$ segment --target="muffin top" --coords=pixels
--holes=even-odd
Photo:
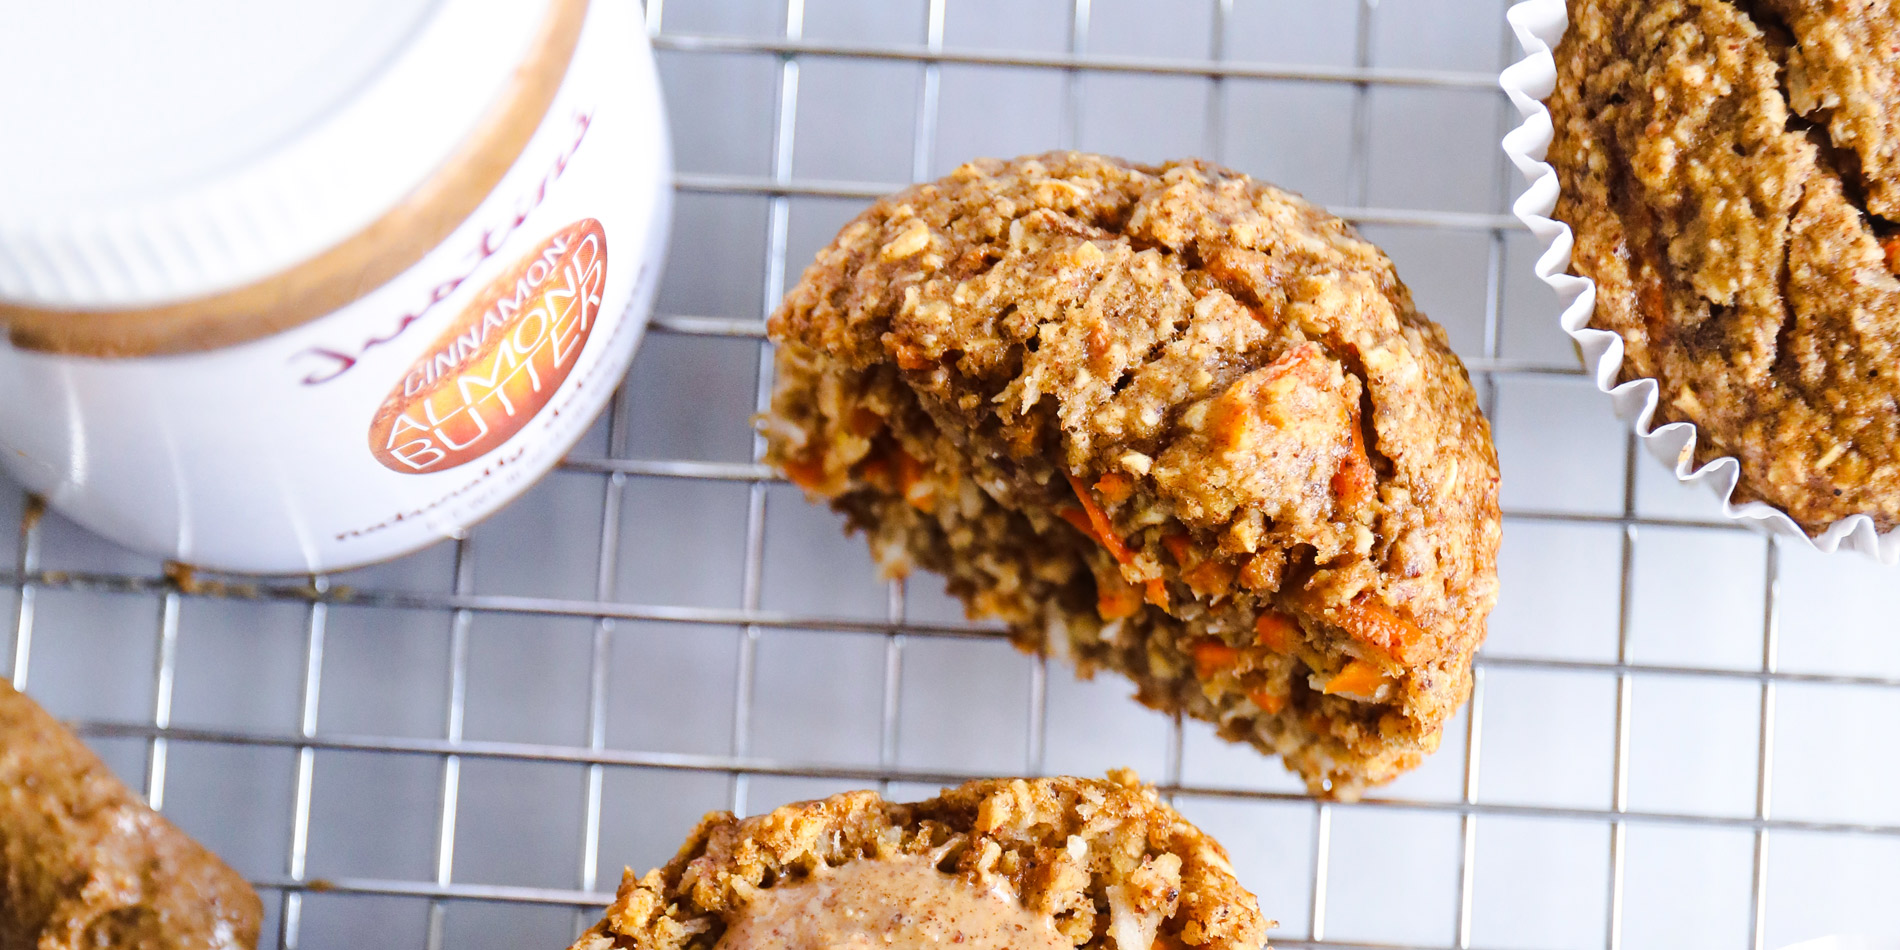
[[[1660,387],[1656,424],[1684,421],[1697,425],[1696,461],[1735,456],[1742,468],[1733,498],[1777,505],[1813,535],[1847,515],[1868,514],[1883,532],[1900,523],[1900,368],[1893,363],[1900,332],[1900,282],[1893,273],[1900,229],[1900,76],[1890,52],[1900,41],[1900,22],[1887,0],[1570,0],[1570,26],[1556,52],[1557,82],[1549,103],[1555,131],[1549,155],[1563,188],[1554,214],[1576,232],[1572,268],[1598,285],[1592,326],[1618,333],[1625,343],[1623,379],[1654,378]]]
[[[1438,327],[1418,313],[1387,257],[1337,218],[1280,189],[1196,160],[1149,167],[1081,153],[1052,153],[1010,161],[982,160],[879,201],[823,249],[771,321],[773,338],[855,371],[898,372],[944,444],[918,457],[968,456],[982,491],[1014,510],[1055,511],[1081,502],[1103,518],[1095,533],[1115,539],[1124,577],[1136,584],[1160,582],[1176,560],[1211,561],[1261,595],[1281,594],[1287,611],[1376,639],[1403,628],[1407,643],[1371,644],[1409,665],[1469,658],[1494,598],[1498,522],[1496,457],[1469,381]],[[811,458],[809,488],[834,496],[848,477],[844,464]],[[1163,542],[1192,544],[1192,558],[1170,557]],[[1395,624],[1359,623],[1368,611]]]
[[[1259,950],[1269,927],[1252,895],[1239,885],[1225,851],[1123,770],[1102,780],[1067,777],[975,780],[922,803],[892,803],[867,790],[793,804],[742,821],[725,812],[707,815],[668,865],[638,877],[628,871],[603,920],[574,944],[574,950],[680,950],[705,947],[929,946],[933,940],[907,941],[916,929],[945,925],[937,943],[1010,947],[1178,946],[1219,950]],[[1022,931],[999,943],[983,940],[995,920],[1022,921]],[[831,942],[812,939],[824,924],[839,924]]]

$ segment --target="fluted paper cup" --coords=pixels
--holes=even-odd
[[[1719,457],[1699,467],[1695,464],[1696,425],[1683,422],[1654,425],[1659,387],[1654,379],[1642,378],[1619,383],[1625,344],[1616,333],[1589,327],[1595,301],[1594,282],[1570,272],[1574,236],[1568,226],[1552,218],[1562,185],[1556,170],[1544,160],[1553,136],[1552,120],[1544,102],[1555,86],[1554,50],[1567,26],[1566,0],[1524,0],[1509,9],[1508,18],[1526,55],[1503,72],[1500,82],[1524,120],[1503,139],[1504,150],[1530,183],[1512,209],[1546,247],[1535,265],[1537,275],[1557,292],[1564,305],[1560,324],[1580,349],[1586,368],[1600,391],[1609,395],[1618,416],[1631,424],[1643,445],[1684,483],[1706,486],[1720,498],[1725,517],[1830,553],[1843,548],[1867,554],[1889,564],[1900,563],[1900,528],[1881,535],[1871,517],[1859,514],[1835,522],[1812,537],[1780,509],[1758,501],[1737,503],[1732,496],[1741,470],[1735,457]]]

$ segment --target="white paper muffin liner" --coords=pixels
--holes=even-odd
[[[1508,17],[1526,56],[1503,71],[1500,82],[1524,120],[1505,136],[1502,147],[1530,183],[1512,209],[1546,247],[1534,267],[1539,277],[1555,290],[1565,305],[1561,318],[1562,329],[1579,345],[1584,362],[1598,389],[1611,397],[1617,416],[1632,424],[1643,445],[1684,483],[1704,485],[1721,499],[1726,518],[1802,542],[1825,553],[1844,548],[1872,556],[1889,565],[1900,563],[1900,528],[1881,535],[1869,515],[1855,515],[1831,524],[1819,537],[1811,537],[1782,510],[1761,502],[1735,503],[1733,493],[1740,471],[1737,459],[1723,456],[1697,468],[1693,451],[1698,430],[1688,422],[1653,426],[1659,388],[1655,380],[1645,378],[1617,384],[1625,346],[1617,333],[1587,327],[1596,301],[1593,281],[1569,273],[1574,238],[1568,226],[1551,218],[1561,188],[1555,170],[1544,160],[1553,136],[1551,117],[1543,101],[1555,87],[1554,49],[1567,27],[1566,0],[1525,0],[1509,8]]]

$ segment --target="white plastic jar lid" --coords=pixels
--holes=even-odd
[[[223,291],[277,274],[357,234],[421,185],[463,143],[514,79],[549,9],[549,0],[164,0],[94,0],[84,3],[0,0],[0,233],[0,301],[34,307],[80,310],[160,305]]]

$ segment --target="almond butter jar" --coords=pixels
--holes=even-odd
[[[60,4],[0,0],[9,53],[0,64],[0,346],[0,467],[75,521],[130,548],[208,568],[264,574],[339,570],[393,557],[460,533],[513,498],[559,461],[604,407],[630,362],[655,295],[670,210],[670,156],[658,87],[636,0],[327,0],[319,4],[140,3]]]

